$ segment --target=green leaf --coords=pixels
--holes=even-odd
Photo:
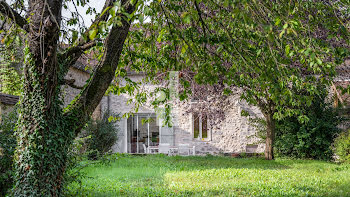
[[[109,11],[110,15],[113,17],[115,17],[116,13],[116,8],[114,5]]]
[[[290,45],[287,45],[285,48],[286,55],[288,55],[290,51]]]
[[[285,30],[281,30],[283,31],[279,34],[279,38],[281,38],[285,32]]]
[[[281,20],[280,18],[276,18],[275,21],[275,25],[278,26],[280,24]]]
[[[191,20],[191,17],[189,13],[187,12],[185,12],[181,14],[182,20],[183,18],[184,23],[189,24]]]
[[[77,40],[78,36],[78,32],[74,30],[72,32],[72,43],[73,43]]]
[[[144,18],[143,14],[140,14],[138,17],[139,22],[142,23],[144,22]]]
[[[322,65],[322,61],[318,58],[316,58],[317,63],[320,65]]]
[[[89,31],[89,38],[90,40],[94,40],[94,39],[96,36],[98,32],[99,31],[95,28]]]

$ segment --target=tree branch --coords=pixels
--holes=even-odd
[[[28,31],[28,24],[25,18],[24,18],[7,4],[5,0],[0,0],[0,13],[7,17],[11,19],[19,26],[26,31]]]
[[[129,21],[123,13],[119,14],[122,20],[122,24],[113,26],[108,35],[105,42],[105,49],[104,56],[95,69],[95,70],[88,83],[84,87],[79,96],[67,107],[65,116],[69,119],[77,119],[83,121],[73,121],[76,129],[77,134],[83,126],[84,121],[91,115],[97,106],[100,102],[106,91],[115,76],[115,72],[118,66],[119,60],[123,47],[124,43],[129,31],[130,25]],[[122,7],[125,12],[129,14],[133,13],[135,11],[137,3],[131,4],[130,0],[122,0]]]
[[[107,21],[110,15],[108,11],[107,11],[95,19],[91,26],[83,33],[86,39],[83,38],[83,36],[78,39],[78,43],[77,45],[70,48],[60,55],[59,59],[65,60],[69,59],[69,63],[68,61],[65,66],[68,67],[76,63],[76,62],[83,53],[85,51],[95,46],[96,44],[96,40],[90,40],[88,35],[91,30],[96,27],[99,23],[103,21]],[[116,0],[106,0],[105,3],[104,7],[102,8],[102,12],[106,9],[113,6],[113,5]]]

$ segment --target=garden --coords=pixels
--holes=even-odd
[[[350,1],[308,0],[280,0],[276,1],[256,0],[106,0],[102,1],[82,0],[54,0],[40,1],[18,0],[0,0],[0,197],[121,196],[350,196],[350,15]],[[186,146],[187,156],[172,156],[170,149],[179,155]],[[165,154],[151,154],[152,150]]]
[[[312,160],[285,159],[281,158],[272,161],[268,161],[261,158],[235,158],[219,156],[194,156],[186,157],[176,156],[170,157],[163,155],[134,156],[126,154],[117,154],[109,157],[110,163],[104,162],[90,165],[81,171],[84,175],[80,182],[74,182],[69,184],[67,188],[69,196],[331,196],[350,196],[350,164],[338,164],[329,162]]]

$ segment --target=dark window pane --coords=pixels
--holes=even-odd
[[[207,116],[206,115],[202,115],[202,138],[207,138],[208,136],[207,121]]]
[[[199,117],[197,113],[194,113],[193,116],[194,131],[194,138],[198,138],[199,134]]]

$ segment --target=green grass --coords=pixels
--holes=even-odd
[[[73,183],[68,186],[72,196],[332,196],[350,196],[350,165],[345,163],[341,165],[322,161],[306,160],[277,159],[274,161],[268,161],[258,158],[238,158],[216,157],[212,156],[204,157],[170,157],[159,155],[151,155],[142,157],[138,156],[127,156],[121,156],[109,165],[93,165],[86,168],[82,171],[90,178],[83,178],[81,186],[77,183]]]

